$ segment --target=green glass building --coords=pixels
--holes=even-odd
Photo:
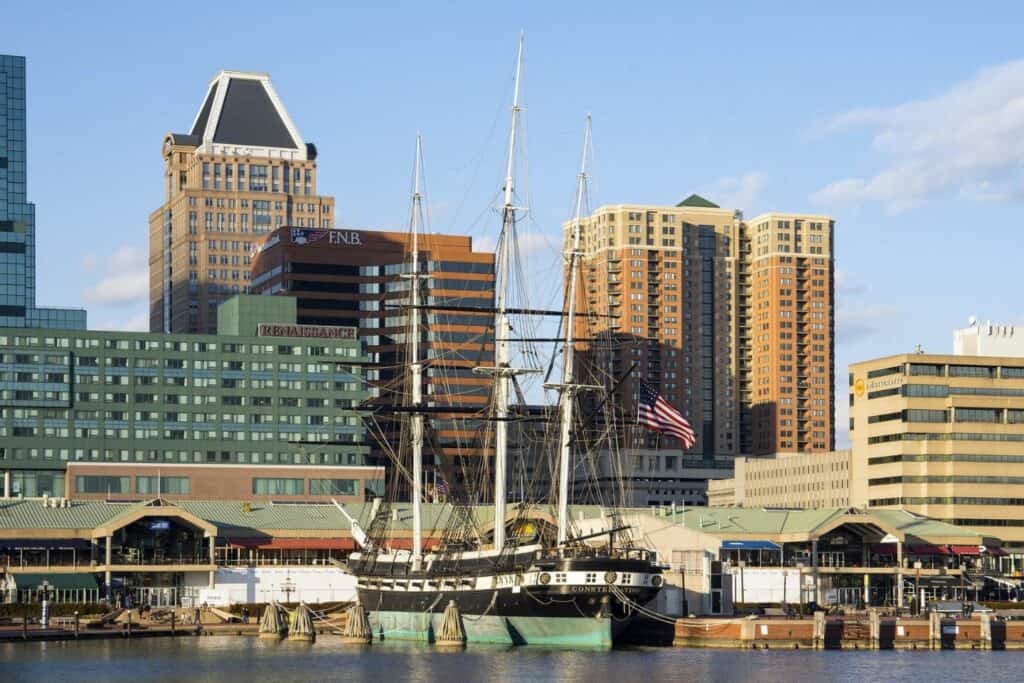
[[[218,335],[201,335],[42,329],[0,328],[0,470],[4,477],[2,494],[10,497],[96,493],[77,488],[96,487],[96,478],[81,477],[65,489],[65,472],[69,463],[115,463],[141,466],[182,466],[305,467],[364,467],[369,449],[357,405],[368,395],[362,374],[367,358],[353,328],[296,325],[294,298],[242,296],[229,300],[219,308]],[[259,481],[266,491],[258,491],[255,478],[252,493],[315,494],[312,484],[300,490],[276,491],[274,482]],[[181,485],[170,476],[164,487]],[[118,476],[105,483],[119,487]]]

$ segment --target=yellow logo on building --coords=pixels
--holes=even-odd
[[[863,397],[865,390],[865,383],[863,379],[857,379],[854,384],[854,392],[857,397]]]

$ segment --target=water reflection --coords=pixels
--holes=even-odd
[[[1024,660],[1024,652],[846,652],[701,650],[645,648],[598,652],[549,651],[536,649],[474,646],[459,652],[442,652],[423,644],[389,643],[363,647],[342,645],[339,639],[324,635],[315,644],[236,637],[195,637],[18,644],[0,643],[0,681],[151,681],[199,683],[221,681],[271,680],[282,683],[334,680],[359,681],[411,681],[424,683],[486,681],[501,683],[532,681],[775,681],[1014,680]]]

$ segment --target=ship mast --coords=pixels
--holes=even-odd
[[[410,300],[410,321],[409,326],[411,338],[410,353],[410,366],[412,385],[412,405],[414,410],[422,405],[422,366],[419,353],[420,331],[420,273],[418,236],[422,211],[420,187],[420,178],[422,163],[421,136],[417,132],[410,227],[411,237],[411,272],[407,277],[411,279]],[[423,436],[423,414],[417,409],[411,414],[411,432],[413,469],[412,476],[412,495],[413,523],[412,556],[413,567],[418,570],[422,561],[422,532]]]
[[[498,270],[496,287],[495,354],[495,415],[496,421],[494,470],[494,500],[495,506],[494,549],[501,551],[505,544],[506,486],[507,466],[507,420],[511,377],[515,372],[510,366],[510,352],[509,348],[510,326],[507,297],[511,272],[511,260],[516,218],[516,208],[513,204],[516,136],[519,122],[519,93],[524,37],[521,32],[516,65],[507,162],[502,213],[502,230],[499,239]]]
[[[575,213],[571,230],[570,247],[563,253],[568,265],[568,283],[566,304],[567,314],[563,355],[563,380],[560,386],[560,427],[559,460],[558,515],[557,542],[561,546],[567,541],[569,528],[568,513],[570,464],[571,460],[571,431],[576,390],[588,388],[574,384],[574,361],[576,298],[581,236],[581,222],[587,182],[586,165],[591,129],[591,117],[587,115],[582,156],[577,187]]]

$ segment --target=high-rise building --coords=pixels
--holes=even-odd
[[[284,225],[313,228],[331,228],[334,220],[334,198],[316,195],[316,147],[302,138],[265,74],[221,70],[213,79],[189,132],[166,134],[161,152],[165,162],[165,202],[149,219],[150,269],[150,330],[156,332],[212,333],[216,328],[216,307],[236,293],[248,291],[251,255],[271,230]]]
[[[63,496],[137,499],[148,496],[293,500],[329,500],[332,494],[355,500],[382,494],[383,470],[367,466],[366,430],[357,407],[368,395],[363,379],[367,358],[353,328],[297,325],[293,300],[239,295],[220,306],[220,332],[216,335],[17,329],[0,328],[0,472],[3,497]]]
[[[826,453],[834,449],[834,262],[832,253],[834,222],[827,216],[768,212],[747,221],[738,288],[740,292],[740,310],[748,389],[744,401],[750,409],[750,429],[743,434],[753,436],[749,450],[744,443],[742,452],[756,455],[797,452]]]
[[[1024,357],[1010,357],[922,354],[898,355],[850,364],[850,435],[852,450],[851,503],[858,506],[896,507],[1003,538],[1018,553],[1024,545]]]
[[[288,227],[272,232],[260,246],[252,265],[252,292],[296,297],[298,321],[303,324],[355,326],[377,366],[376,376],[370,376],[383,402],[399,400],[411,390],[401,384],[407,375],[408,302],[410,279],[409,233],[343,229],[310,229]],[[430,233],[419,237],[422,303],[421,358],[425,359],[423,398],[429,410],[453,404],[483,410],[489,401],[490,379],[473,372],[473,367],[494,365],[493,314],[486,312],[494,306],[495,260],[493,252],[474,252],[471,237]],[[433,413],[426,424],[425,464],[442,468],[441,476],[462,479],[459,455],[480,455],[480,425],[462,418],[466,414]],[[386,421],[381,424],[387,433],[392,432]]]
[[[783,452],[826,452],[834,448],[833,405],[833,301],[832,220],[826,216],[770,213],[745,221],[739,211],[721,208],[695,194],[676,206],[619,205],[602,207],[583,220],[583,266],[578,308],[589,314],[577,318],[584,367],[615,385],[626,421],[636,413],[640,381],[648,382],[684,413],[696,432],[696,444],[690,451],[705,457]],[[637,429],[631,440],[633,446],[679,448],[677,440]]]
[[[25,57],[0,55],[0,327],[18,327],[86,329],[86,311],[78,309],[36,308],[35,231],[35,205],[27,201],[26,77]]]

